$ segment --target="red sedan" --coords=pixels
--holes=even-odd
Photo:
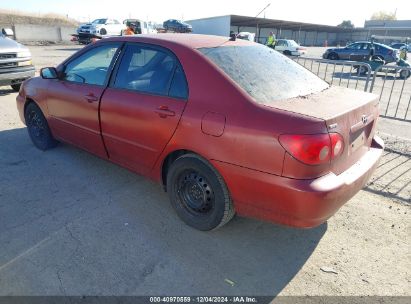
[[[24,82],[17,98],[17,105],[22,119],[35,146],[43,150],[51,149],[60,141],[69,143],[162,183],[178,216],[187,224],[201,230],[210,230],[226,224],[236,214],[298,227],[312,227],[323,223],[364,186],[375,168],[383,150],[383,143],[375,134],[378,111],[378,101],[375,95],[337,87],[332,87],[307,70],[280,54],[264,46],[243,40],[231,41],[224,37],[178,34],[162,34],[128,37],[108,38],[84,48],[55,68],[46,68],[41,71],[41,76]]]

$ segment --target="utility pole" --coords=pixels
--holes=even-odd
[[[255,16],[257,22],[256,23],[256,38],[257,36],[256,41],[258,44],[260,36],[259,33],[259,25],[257,19],[260,14],[264,12],[264,19],[265,17],[265,11],[271,4],[272,3],[268,3],[256,16],[256,18]]]

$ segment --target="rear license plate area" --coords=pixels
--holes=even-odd
[[[351,153],[355,152],[356,151],[361,147],[365,145],[367,138],[367,137],[364,130],[361,130],[355,133],[350,143],[350,147]]]

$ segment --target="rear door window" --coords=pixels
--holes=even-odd
[[[126,49],[118,69],[116,78],[113,85],[115,88],[132,90],[157,95],[169,96],[179,98],[187,98],[188,91],[186,79],[183,71],[174,55],[167,51],[157,48],[153,48],[136,44],[129,44]]]

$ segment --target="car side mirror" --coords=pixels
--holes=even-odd
[[[40,70],[40,74],[43,79],[57,79],[58,77],[58,73],[56,69],[57,68],[51,67],[45,67],[47,68],[43,68]]]
[[[3,28],[2,30],[2,34],[8,37],[10,36],[14,36],[14,33],[12,29],[10,28]]]

